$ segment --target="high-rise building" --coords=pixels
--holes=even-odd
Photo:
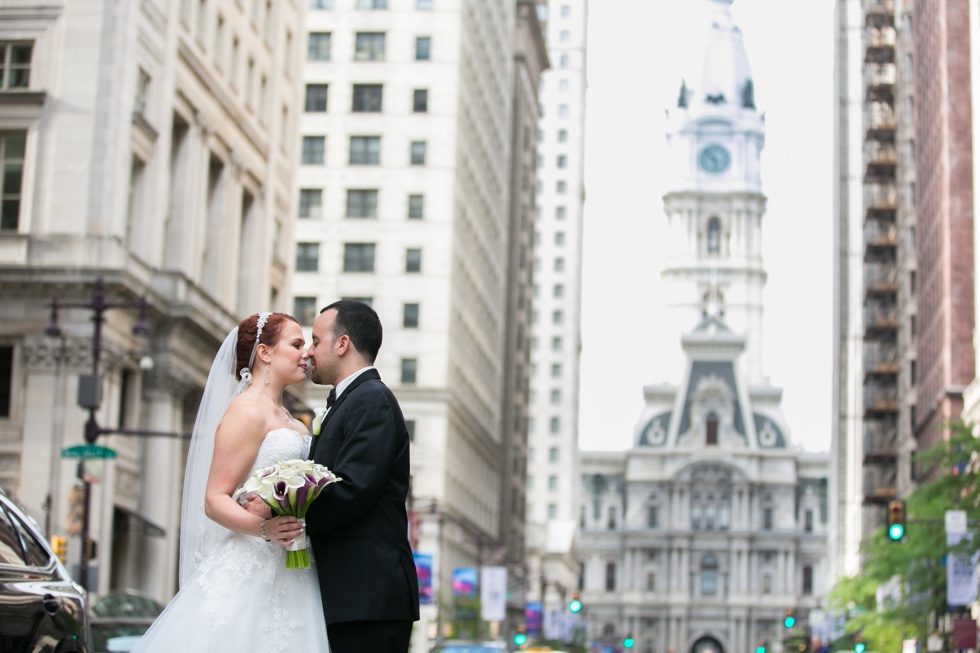
[[[971,18],[968,0],[916,0],[914,10],[915,136],[916,280],[917,320],[916,324],[917,362],[915,437],[922,451],[947,435],[946,423],[959,418],[963,405],[962,391],[975,378],[974,321],[974,268],[973,179],[970,48],[964,47],[969,42]]]
[[[550,0],[541,6],[551,67],[541,78],[541,118],[537,131],[538,180],[537,211],[535,222],[532,363],[530,418],[527,430],[529,442],[527,524],[530,601],[543,603],[545,634],[554,634],[563,606],[577,586],[577,560],[574,554],[578,512],[578,437],[582,245],[587,34],[588,0]]]
[[[307,16],[305,84],[293,309],[304,325],[311,325],[319,309],[339,297],[369,302],[379,313],[387,334],[376,365],[400,401],[413,438],[411,506],[415,552],[432,561],[432,595],[423,582],[422,621],[412,642],[419,651],[427,650],[428,638],[449,632],[449,624],[458,622],[452,583],[455,570],[497,565],[508,567],[515,610],[523,609],[523,544],[526,396],[529,359],[530,239],[534,202],[533,126],[537,118],[538,75],[547,61],[536,19],[526,3],[509,0],[444,2],[428,0],[328,0],[311,3]]]
[[[0,486],[22,502],[49,534],[69,534],[69,568],[75,568],[83,549],[77,521],[69,518],[69,496],[82,477],[93,480],[87,530],[97,545],[87,576],[94,597],[116,588],[134,588],[162,602],[176,592],[180,499],[186,444],[177,438],[101,435],[96,442],[117,452],[114,461],[86,467],[61,456],[65,448],[82,443],[89,406],[99,427],[177,434],[190,431],[212,359],[225,335],[242,317],[260,310],[287,310],[297,145],[298,46],[304,8],[296,3],[264,1],[34,3],[15,0],[4,5],[1,24],[0,157],[3,166],[0,257]],[[144,322],[138,322],[140,297],[151,305]],[[133,326],[149,326],[149,337],[134,336]],[[105,317],[96,341],[92,318]],[[62,307],[53,315],[50,303],[57,297]],[[128,306],[103,310],[104,302]]]
[[[834,416],[832,446],[831,556],[835,575],[850,575],[859,570],[859,544],[884,523],[884,504],[911,490],[911,454],[916,447],[912,434],[915,419],[916,345],[915,143],[913,54],[915,45],[911,29],[911,4],[903,0],[863,0],[837,3],[838,31],[836,54],[837,101],[835,105],[836,152]]]
[[[581,454],[581,529],[577,555],[581,563],[581,600],[587,607],[586,640],[614,648],[631,638],[639,651],[712,651],[793,650],[811,634],[807,626],[829,589],[827,549],[828,456],[795,448],[781,408],[782,389],[772,386],[763,372],[762,292],[767,276],[761,247],[766,199],[762,186],[761,156],[765,141],[765,124],[755,99],[755,86],[741,33],[732,16],[730,0],[705,0],[709,15],[702,76],[680,82],[677,104],[668,115],[668,163],[674,174],[663,200],[667,227],[666,260],[663,269],[664,320],[679,339],[661,347],[681,350],[672,382],[644,387],[644,404],[630,450]],[[800,622],[791,629],[782,624],[788,609]],[[678,359],[669,352],[656,360]]]

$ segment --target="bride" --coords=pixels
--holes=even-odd
[[[288,314],[263,312],[244,319],[226,338],[213,362],[195,424],[185,472],[180,535],[180,590],[132,651],[162,651],[187,653],[220,651],[328,651],[328,642],[315,566],[305,569],[286,569],[285,549],[302,531],[300,521],[287,515],[266,520],[245,510],[231,496],[253,471],[284,459],[306,458],[311,440],[304,425],[290,416],[281,403],[284,387],[305,381],[308,357],[300,324]]]

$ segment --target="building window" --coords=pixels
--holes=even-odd
[[[607,562],[605,570],[605,591],[615,591],[616,587],[616,564],[613,562]]]
[[[414,385],[417,381],[417,359],[401,359],[401,383],[404,385]]]
[[[405,420],[405,424],[409,437],[409,442],[415,442],[416,424],[416,420]]]
[[[354,57],[355,61],[377,61],[384,60],[385,56],[385,33],[367,32],[358,32],[355,37],[355,52]]]
[[[21,198],[26,138],[26,132],[0,132],[0,182],[0,231],[16,231],[19,226],[19,215]]]
[[[557,137],[558,142],[562,143],[567,142],[568,138],[568,133],[567,129],[559,129]]]
[[[802,590],[802,595],[809,596],[813,594],[813,569],[811,565],[806,565],[803,567]]]
[[[813,510],[806,510],[804,513],[804,530],[807,534],[813,532]]]
[[[647,507],[647,526],[652,529],[659,528],[659,521],[658,506],[653,505]]]
[[[380,146],[381,138],[378,136],[352,136],[350,140],[349,163],[352,165],[378,165],[380,162]]]
[[[570,57],[566,54],[562,54],[560,57],[560,68],[568,68],[570,63]]]
[[[327,112],[327,92],[328,86],[325,84],[309,84],[306,86],[305,109],[306,112]]]
[[[321,217],[322,202],[323,194],[322,189],[301,189],[299,201],[299,218],[310,218],[317,219]]]
[[[567,181],[558,181],[556,184],[556,191],[558,194],[562,194],[566,193],[567,189]]]
[[[768,531],[773,529],[773,509],[770,507],[765,507],[763,510],[763,529]]]
[[[571,15],[571,6],[566,4],[561,6],[560,14],[562,18],[569,18]]]
[[[553,324],[558,325],[563,323],[563,310],[553,310]]]
[[[307,326],[313,324],[316,318],[316,297],[301,296],[294,298],[293,316],[299,321],[301,325]]]
[[[561,118],[567,118],[569,115],[569,105],[565,104],[560,104],[558,108],[558,116]]]
[[[707,555],[702,559],[701,566],[701,594],[708,596],[717,594],[718,568],[718,563],[716,558],[711,555]]]
[[[551,417],[549,423],[549,429],[552,434],[556,434],[560,433],[560,418],[556,417]]]
[[[552,404],[561,404],[561,389],[552,389],[550,396],[550,400]]]
[[[646,589],[648,592],[652,592],[656,591],[656,574],[653,572],[648,572],[647,575],[646,585]]]
[[[549,462],[553,463],[557,463],[559,460],[559,451],[557,447],[550,447],[549,450]]]
[[[323,165],[325,154],[325,137],[321,136],[304,136],[302,144],[302,163],[305,165]]]
[[[554,242],[556,246],[563,246],[565,243],[565,232],[561,231],[557,231],[554,236]]]
[[[319,248],[319,243],[307,243],[302,242],[297,243],[296,256],[296,272],[314,272],[318,271]]]
[[[133,112],[137,115],[145,117],[145,112],[149,102],[149,98],[151,79],[150,75],[141,68],[139,68],[135,100]]]
[[[762,593],[766,595],[771,593],[771,586],[772,584],[770,575],[764,575],[762,581],[763,579],[762,588]]]
[[[718,417],[712,413],[707,416],[706,423],[706,444],[710,446],[714,446],[718,444]]]
[[[421,272],[422,250],[411,248],[406,250],[405,265],[405,273],[417,273]]]
[[[30,72],[33,43],[6,43],[0,45],[0,86],[0,90],[7,90],[19,88],[28,88],[30,81]]]
[[[552,338],[552,351],[561,351],[563,347],[563,340],[561,336],[556,336]]]
[[[434,1],[432,0],[416,0],[416,10],[433,10]]]
[[[333,0],[309,0],[309,9],[329,10],[333,9]]]
[[[565,206],[557,206],[556,208],[555,215],[556,219],[565,219],[567,210]]]
[[[311,61],[329,61],[331,57],[331,33],[327,32],[311,32],[308,37],[308,43],[307,58]]]
[[[426,157],[427,143],[424,141],[412,141],[410,149],[410,165],[425,165],[426,161]]]
[[[346,217],[351,218],[377,218],[378,189],[349,189],[347,192],[346,213]]]
[[[416,37],[415,59],[419,61],[426,61],[431,59],[431,37]]]
[[[408,196],[408,219],[422,219],[424,216],[424,196],[420,194],[412,194]]]
[[[413,92],[413,112],[418,113],[423,113],[427,112],[428,106],[428,89],[415,89]]]
[[[556,164],[558,168],[567,168],[567,155],[559,155],[557,158]]]
[[[548,482],[548,489],[551,491],[557,491],[558,487],[558,479],[556,475],[549,475]]]
[[[720,222],[718,218],[710,218],[708,225],[708,235],[707,246],[709,254],[718,254],[720,250]]]
[[[403,328],[419,328],[419,315],[420,305],[417,303],[405,303],[403,306]]]
[[[564,270],[564,258],[560,257],[556,257],[554,261],[553,267],[555,272],[560,272]]]
[[[375,244],[371,243],[345,243],[344,248],[344,272],[373,272],[375,263]]]
[[[362,10],[383,10],[387,9],[387,0],[357,0],[357,9]]]
[[[11,417],[11,412],[13,377],[13,346],[0,346],[0,417],[5,418]]]
[[[551,502],[548,506],[548,519],[552,520],[557,519],[557,505]]]
[[[379,84],[354,84],[353,89],[352,112],[381,112],[382,108],[383,86]]]
[[[551,378],[561,378],[562,374],[562,367],[560,363],[554,363],[551,367]]]

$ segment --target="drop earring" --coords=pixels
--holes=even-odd
[[[264,378],[264,382],[267,386],[270,382],[270,378],[269,373],[271,365],[267,365],[265,369]]]

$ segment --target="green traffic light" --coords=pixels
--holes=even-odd
[[[758,646],[756,649],[756,653],[766,653],[766,649],[765,646]]]
[[[569,611],[573,613],[579,613],[582,609],[583,606],[581,600],[573,599],[568,606]]]
[[[897,541],[901,540],[904,536],[904,526],[900,524],[893,524],[889,526],[888,531],[887,531],[889,539],[893,541]]]
[[[527,640],[527,636],[523,633],[517,633],[514,637],[514,644],[518,646],[523,646]]]
[[[634,639],[632,637],[628,637],[624,639],[623,644],[624,648],[628,649],[633,647],[635,643]]]
[[[795,618],[792,616],[787,616],[784,621],[784,625],[787,629],[792,628],[795,624]]]
[[[864,653],[866,649],[866,645],[862,643],[856,643],[854,647],[854,649],[855,653]]]

